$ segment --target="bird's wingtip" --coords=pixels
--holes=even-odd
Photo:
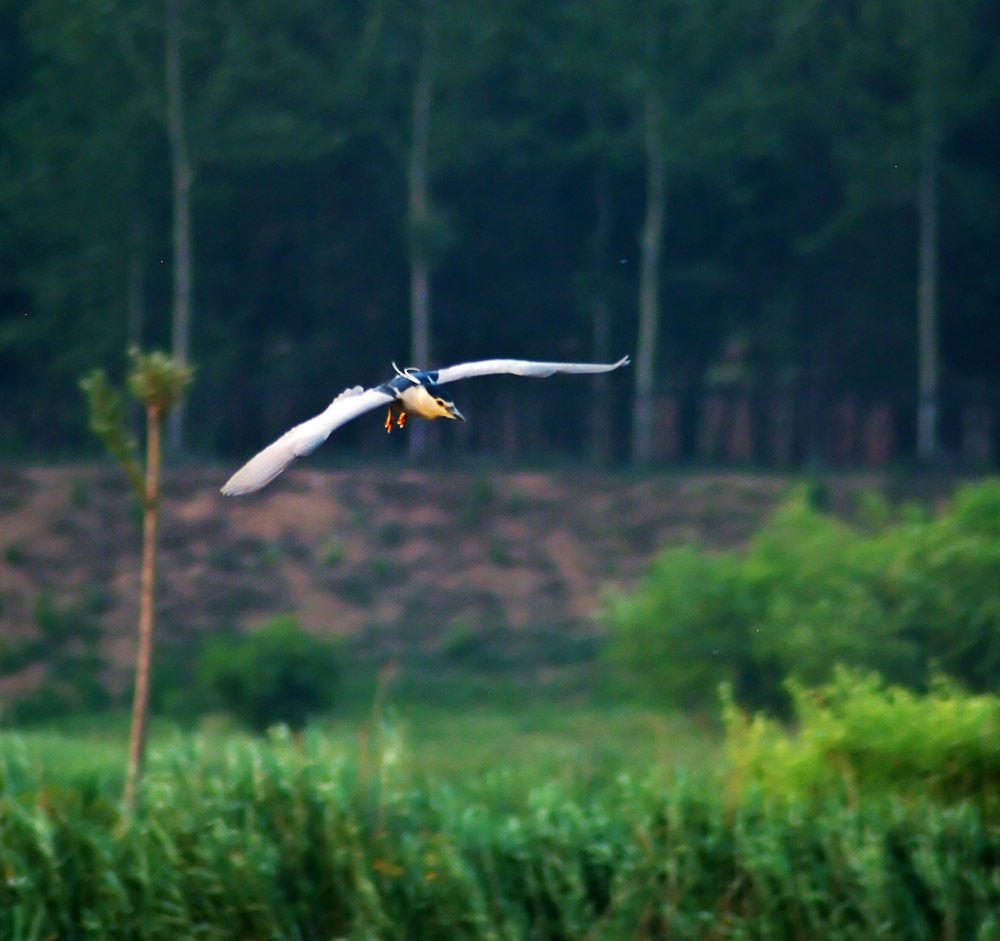
[[[244,495],[250,491],[233,483],[235,478],[231,478],[220,489],[220,493],[224,496],[228,497]]]
[[[231,476],[221,489],[223,496],[240,496],[260,490],[285,470],[295,458],[295,451],[286,438],[282,438],[255,456]]]

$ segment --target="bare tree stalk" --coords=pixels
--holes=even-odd
[[[592,397],[591,437],[590,446],[591,458],[596,465],[607,466],[612,462],[614,437],[613,407],[614,403],[611,394],[611,382],[608,376],[596,375]],[[606,291],[599,288],[592,302],[592,321],[594,360],[598,362],[607,362],[610,357],[610,338],[611,308]]]
[[[407,174],[410,248],[411,363],[422,368],[430,368],[431,306],[427,232],[429,198],[428,189],[429,126],[432,97],[432,75],[435,53],[435,28],[433,0],[422,0],[422,40],[414,88],[410,156]],[[425,428],[415,423],[411,430],[409,442],[411,456],[417,457],[424,452],[426,445]]]
[[[130,226],[128,244],[127,290],[127,336],[129,349],[137,349],[141,347],[145,319],[144,310],[145,276],[143,259],[145,236],[143,216],[137,190],[137,185],[133,159],[131,163],[133,171],[133,186],[130,196]]]
[[[159,405],[147,405],[147,449],[143,523],[143,554],[141,574],[139,636],[127,775],[124,797],[127,812],[135,811],[137,789],[144,761],[154,626],[154,583],[158,512],[161,426],[162,414]]]
[[[655,354],[659,323],[659,273],[666,188],[666,164],[664,151],[662,102],[654,89],[647,89],[645,96],[643,129],[646,155],[646,210],[641,239],[641,259],[639,297],[639,326],[636,361],[636,391],[633,420],[632,456],[636,465],[648,464],[652,457],[653,431],[653,402]]]
[[[165,55],[167,99],[167,125],[172,168],[173,254],[173,291],[172,356],[182,369],[188,361],[192,289],[192,247],[190,195],[193,179],[193,173],[185,129],[181,55],[180,0],[166,0],[166,38]],[[183,397],[170,414],[169,447],[173,455],[179,454],[183,445],[185,408]]]
[[[145,323],[145,276],[143,260],[143,253],[145,237],[143,217],[137,191],[135,168],[135,159],[131,161],[133,187],[131,195],[127,280],[127,333],[128,349],[141,349]],[[130,407],[129,419],[133,436],[138,438],[141,430],[141,409],[136,403]]]
[[[599,158],[595,162],[592,181],[596,218],[593,249],[596,280],[591,301],[592,338],[594,362],[607,362],[610,357],[611,307],[608,288],[611,232],[613,221],[613,206],[607,169]],[[610,394],[611,384],[608,375],[597,375],[593,384],[590,453],[595,464],[608,465],[612,460],[613,416],[613,402]],[[587,115],[591,133],[596,137],[603,131],[599,105],[595,93],[588,97]]]
[[[917,203],[919,236],[918,259],[918,383],[919,391],[917,452],[920,459],[931,462],[937,455],[938,399],[939,378],[937,312],[938,250],[937,190],[938,182],[937,159],[937,129],[932,118],[926,117],[924,122],[922,148],[922,166]]]

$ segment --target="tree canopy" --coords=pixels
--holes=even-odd
[[[169,110],[180,94],[190,181],[191,290],[188,358],[200,368],[187,410],[187,446],[203,454],[244,453],[324,406],[342,387],[384,379],[390,361],[429,347],[431,366],[490,356],[590,359],[645,354],[644,390],[632,375],[601,384],[592,427],[572,392],[531,390],[538,415],[520,417],[519,450],[543,450],[538,441],[605,459],[633,454],[631,411],[638,398],[711,386],[740,350],[738,380],[762,395],[781,382],[807,402],[850,392],[894,404],[914,440],[918,397],[932,391],[942,404],[945,445],[958,424],[955,402],[997,403],[1000,284],[1000,59],[993,39],[1000,22],[998,1],[656,0],[650,4],[371,0],[348,6],[293,0],[205,6],[190,2],[25,0],[0,6],[0,398],[0,453],[53,456],[87,447],[85,405],[75,387],[80,376],[98,365],[120,372],[128,346],[168,346],[175,333],[176,143]],[[425,285],[427,344],[413,343],[414,278]],[[919,329],[935,353],[932,387],[918,377]],[[171,93],[169,7],[175,11],[179,70]],[[394,448],[345,429],[345,447]],[[504,432],[495,427],[469,443],[497,448]]]

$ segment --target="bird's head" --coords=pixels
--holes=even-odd
[[[465,422],[466,420],[453,402],[443,396],[436,390],[430,390],[436,412],[435,417],[442,417]]]
[[[428,381],[425,381],[407,385],[398,391],[398,398],[407,414],[431,420],[442,418],[465,421],[464,417],[451,400],[444,395],[438,386]]]

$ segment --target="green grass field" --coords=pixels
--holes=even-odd
[[[709,771],[719,756],[720,724],[630,707],[533,705],[525,708],[439,708],[402,704],[388,707],[375,716],[354,710],[351,716],[314,725],[310,734],[321,737],[326,748],[351,762],[389,761],[414,780],[432,780],[456,784],[501,771],[528,789],[538,783],[556,780],[581,786],[608,784],[622,773],[642,778],[683,769]],[[32,789],[51,784],[85,783],[114,795],[123,781],[128,733],[127,717],[121,713],[64,720],[22,732],[0,732],[0,755],[7,755],[8,785]],[[153,723],[148,755],[148,768],[154,772],[175,750],[198,746],[214,752],[233,745],[252,743],[255,739],[221,719],[207,719],[198,733],[186,732],[168,723]]]
[[[399,704],[373,717],[356,716],[313,726],[298,737],[279,730],[262,739],[219,726],[192,733],[155,725],[140,806],[133,819],[122,816],[119,801],[127,730],[121,717],[91,717],[53,728],[0,734],[0,938],[16,941],[51,939],[187,939],[313,941],[388,939],[603,941],[622,939],[1000,939],[1000,827],[988,804],[884,791],[860,794],[833,789],[812,799],[773,799],[758,785],[734,791],[719,727],[639,709],[557,706],[458,711]]]

